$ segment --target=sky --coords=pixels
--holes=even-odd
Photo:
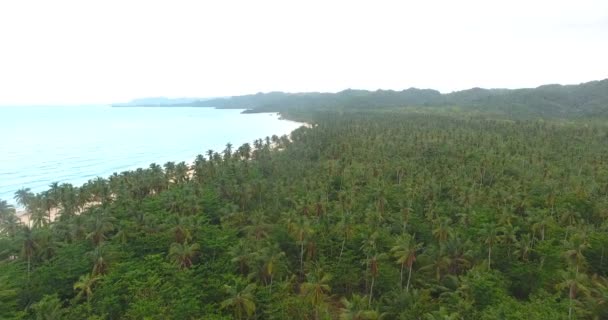
[[[366,1],[288,1],[233,1],[75,0],[0,0],[0,105],[57,104],[103,104],[153,96],[182,97],[213,97],[272,91],[302,92],[307,91],[337,92],[347,88],[376,90],[381,89],[431,88],[446,92],[474,87],[497,88],[533,87],[549,83],[572,84],[608,78],[608,0],[554,0]]]

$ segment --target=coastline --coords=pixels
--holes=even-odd
[[[309,123],[293,120],[286,118],[279,112],[255,112],[255,114],[268,114],[277,118],[277,120],[291,123],[297,126],[287,133],[281,135],[287,135],[290,141],[292,132],[302,127],[309,128],[313,128],[313,125]],[[25,225],[30,225],[31,221],[31,214],[24,209],[15,205],[15,213],[18,219]],[[184,162],[189,167],[188,173],[189,177],[192,178],[194,174],[194,158],[187,159],[173,162],[177,163]],[[60,208],[53,208],[50,212],[44,215],[49,216],[52,223],[60,214]],[[162,164],[156,161],[152,161],[146,165],[136,165],[124,171],[131,171],[139,169],[144,169],[151,164],[154,163]],[[95,203],[89,203],[77,212],[79,213],[97,204]],[[3,199],[14,205],[14,201],[11,197],[7,199]],[[80,187],[87,182],[74,184],[75,187]],[[108,176],[99,175],[97,176],[106,179],[112,174],[106,175]],[[58,181],[61,183],[70,183],[68,182],[64,182]],[[127,107],[119,107],[122,108],[129,108]],[[216,151],[220,153],[220,150]],[[23,186],[27,188],[29,186]]]
[[[16,209],[15,214],[18,219],[25,225],[31,225],[31,214],[24,209]],[[53,207],[49,212],[45,212],[45,216],[48,217],[50,216],[50,222],[55,221],[60,215],[61,208],[57,207]],[[93,201],[87,203],[75,213],[79,214],[88,209],[94,206],[101,204],[102,203]]]
[[[312,128],[314,127],[313,124],[306,122],[289,119],[287,118],[279,112],[276,112],[276,116],[278,117],[278,120],[284,121],[296,124],[300,124],[300,127],[304,126],[304,127],[308,128]],[[292,132],[299,128],[299,127],[291,131],[289,134],[290,137]]]

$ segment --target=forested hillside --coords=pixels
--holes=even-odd
[[[194,102],[190,106],[228,108],[239,108],[250,109],[254,112],[265,111],[313,110],[360,109],[378,109],[412,107],[423,107],[445,109],[461,108],[470,112],[475,111],[494,115],[521,118],[537,117],[548,118],[562,118],[567,117],[586,118],[601,115],[607,115],[608,105],[608,79],[575,85],[547,85],[536,88],[511,90],[503,89],[486,89],[476,88],[445,94],[429,89],[422,90],[413,88],[401,91],[383,90],[374,91],[356,90],[347,90],[337,93],[291,93],[275,92],[263,94],[248,95]]]
[[[518,121],[388,110],[382,112],[366,110],[355,112],[316,112],[306,115],[314,127],[298,129],[289,137],[267,137],[239,147],[227,145],[225,150],[209,151],[196,158],[191,173],[185,163],[158,165],[93,180],[83,186],[54,185],[46,192],[35,195],[24,189],[15,198],[32,213],[32,226],[19,224],[12,206],[0,201],[0,319],[458,319],[608,319],[608,232],[608,127],[602,124],[568,123],[539,120]],[[58,208],[59,218],[51,222],[48,215]]]

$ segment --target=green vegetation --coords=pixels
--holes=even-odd
[[[515,90],[475,88],[446,94],[442,94],[435,90],[411,88],[403,91],[381,90],[374,91],[356,90],[346,90],[335,94],[329,93],[287,93],[277,92],[198,101],[189,103],[190,106],[201,107],[233,108],[251,109],[249,112],[259,112],[276,111],[289,114],[294,112],[308,114],[311,109],[320,110],[356,110],[385,109],[409,107],[423,107],[429,111],[457,111],[462,110],[504,117],[526,119],[531,117],[554,118],[587,118],[597,116],[608,116],[608,79],[589,82],[578,85],[547,85],[532,89],[519,89]]]
[[[312,128],[299,128],[289,137],[267,137],[234,149],[229,143],[224,151],[209,151],[195,159],[191,175],[185,163],[158,165],[93,180],[81,187],[55,184],[39,195],[21,189],[14,198],[32,214],[32,225],[21,225],[12,206],[0,201],[0,319],[511,319],[608,319],[608,158],[608,126],[596,123],[558,120],[514,120],[482,117],[475,112],[436,112],[423,107],[325,110],[313,107],[309,113],[291,107],[286,113],[312,122]],[[60,211],[57,219],[50,221],[53,211]]]

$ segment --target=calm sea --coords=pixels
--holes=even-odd
[[[107,106],[83,107],[0,107],[0,199],[13,203],[14,192],[25,186],[36,192],[45,191],[52,182],[67,182],[78,185],[98,176],[107,177],[113,173],[147,166],[151,163],[163,164],[169,161],[181,161],[192,162],[197,154],[204,154],[209,148],[220,152],[229,141],[235,149],[244,143],[268,136],[288,134],[301,125],[295,122],[279,120],[277,114],[240,114],[241,110],[224,110],[208,108],[114,108]]]

